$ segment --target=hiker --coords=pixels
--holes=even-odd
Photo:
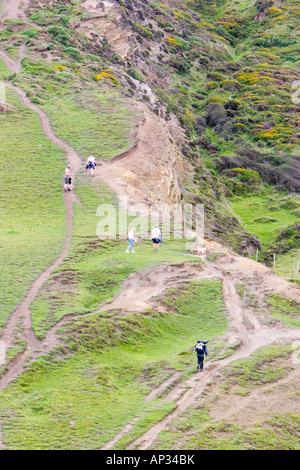
[[[197,354],[197,359],[198,361],[197,365],[197,369],[201,372],[203,371],[204,355],[208,356],[208,352],[206,344],[208,343],[208,341],[198,340],[196,345],[195,346],[195,351]]]
[[[158,226],[156,224],[155,228],[153,228],[151,235],[152,240],[153,244],[153,251],[156,252],[158,251],[158,246],[160,242],[161,244],[161,232]]]
[[[64,182],[65,182],[64,187],[65,192],[71,191],[72,177],[71,173],[71,169],[70,166],[68,166],[65,171]]]
[[[129,245],[126,252],[127,253],[131,252],[129,250],[131,249],[133,254],[134,252],[135,254],[134,247],[134,240],[135,242],[134,236],[134,232],[132,227],[130,227],[128,233],[128,239],[130,244]]]
[[[88,175],[94,177],[94,170],[96,166],[96,164],[94,156],[91,153],[87,159],[86,168],[88,171]]]

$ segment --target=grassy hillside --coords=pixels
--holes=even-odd
[[[87,178],[84,162],[76,177],[72,241],[68,254],[39,290],[30,307],[30,320],[35,344],[25,357],[20,375],[0,392],[0,444],[9,449],[99,449],[128,424],[130,430],[114,443],[113,449],[123,449],[176,409],[176,399],[165,400],[170,388],[194,377],[196,365],[193,346],[199,336],[209,339],[210,371],[244,344],[242,334],[255,336],[257,325],[251,316],[258,315],[259,338],[275,324],[275,342],[281,342],[277,331],[292,331],[283,344],[263,346],[259,341],[244,358],[220,368],[206,386],[205,393],[167,425],[152,447],[162,449],[299,449],[298,431],[297,376],[292,358],[299,321],[299,302],[262,282],[254,268],[247,277],[247,271],[234,272],[230,257],[214,252],[206,266],[186,248],[185,240],[166,240],[155,255],[149,237],[139,237],[134,256],[126,254],[127,242],[124,238],[99,240],[96,234],[99,204],[113,204],[119,213],[115,194],[98,178]],[[48,115],[55,134],[76,149],[83,163],[90,152],[108,162],[137,145],[136,132],[144,117],[134,104],[141,101],[167,125],[176,116],[185,135],[180,149],[186,169],[181,189],[182,201],[205,204],[206,236],[230,246],[243,255],[254,257],[258,247],[260,261],[270,265],[276,252],[278,274],[296,280],[293,261],[300,258],[300,177],[298,81],[300,77],[299,40],[300,2],[275,0],[171,0],[166,3],[129,0],[113,0],[105,14],[74,0],[30,0],[27,12],[28,23],[15,18],[2,21],[0,31],[0,49],[13,60],[22,57],[20,73],[11,73],[0,58],[0,77],[25,91],[30,100]],[[61,253],[66,237],[66,211],[61,181],[67,162],[64,153],[46,138],[37,115],[26,107],[16,93],[7,88],[6,105],[0,108],[1,177],[0,194],[0,254],[1,278],[0,333],[33,282]],[[234,289],[246,290],[252,303],[242,310],[241,325],[230,322],[223,282],[226,276]],[[26,347],[23,317],[12,332],[7,362],[20,358]],[[131,282],[129,292],[136,308],[121,306],[110,309],[110,303],[121,291],[123,284]],[[149,399],[149,394],[173,376],[175,382]],[[31,362],[37,343],[42,356]],[[9,368],[9,363],[0,370],[0,381]],[[159,269],[171,271],[161,281]],[[49,349],[47,339],[55,345],[50,353],[42,354]],[[61,321],[59,330],[54,335],[53,328]],[[190,280],[196,271],[198,280]]]
[[[155,449],[169,449],[175,447],[179,449],[228,450],[289,450],[299,448],[299,432],[297,426],[299,419],[299,413],[286,411],[284,401],[280,399],[281,392],[277,382],[286,377],[289,371],[289,357],[292,350],[286,345],[281,351],[273,347],[263,349],[246,360],[233,363],[225,370],[217,382],[211,383],[203,400],[195,406],[191,406],[187,412],[171,422],[167,429],[162,433]],[[268,394],[269,399],[272,403],[276,402],[281,408],[280,412],[270,410],[267,404],[263,410],[259,402],[253,407],[253,401],[258,390]],[[230,403],[235,403],[236,413],[227,418],[225,407],[231,407]],[[288,386],[291,393],[289,400],[295,404],[295,386],[288,381]]]
[[[187,284],[183,292],[170,292],[165,302],[171,302],[178,314],[147,311],[141,314],[118,311],[95,314],[87,319],[72,321],[65,325],[66,347],[73,351],[73,355],[64,361],[59,360],[59,353],[44,357],[33,365],[17,382],[0,395],[2,430],[5,437],[5,444],[11,449],[70,449],[75,448],[98,449],[125,424],[142,413],[135,430],[138,435],[153,422],[160,419],[172,409],[172,404],[165,404],[159,397],[145,405],[144,400],[155,384],[161,382],[177,370],[183,372],[183,377],[192,372],[190,346],[193,342],[195,330],[210,338],[220,336],[226,329],[225,311],[220,284],[212,280]]]
[[[61,150],[48,141],[40,128],[40,122],[36,114],[26,108],[19,97],[12,90],[7,90],[6,97],[7,103],[12,108],[9,114],[0,114],[1,128],[0,132],[1,152],[1,196],[0,200],[1,224],[1,248],[0,252],[1,262],[1,291],[5,294],[2,298],[0,310],[0,331],[5,324],[8,317],[20,302],[39,272],[51,264],[62,249],[65,237],[65,212],[61,188],[65,162]]]
[[[170,113],[175,113],[185,131],[186,139],[182,152],[195,169],[194,180],[186,182],[185,200],[196,200],[206,205],[207,233],[245,253],[254,252],[259,243],[255,237],[245,233],[224,198],[245,192],[259,194],[262,186],[271,184],[281,192],[299,193],[299,114],[297,81],[299,77],[299,6],[297,1],[231,1],[203,2],[137,3],[129,1],[113,2],[113,14],[118,16],[116,31],[120,34],[119,43],[101,33],[102,23],[91,22],[96,13],[75,1],[31,2],[28,12],[31,23],[29,28],[18,20],[7,20],[0,36],[2,45],[11,57],[16,57],[20,44],[25,44],[27,49],[20,77],[9,77],[27,90],[34,102],[40,104],[50,115],[59,134],[73,144],[82,155],[92,151],[106,159],[128,149],[135,140],[130,130],[132,114],[120,101],[120,97],[133,97],[144,101],[157,113],[168,119]],[[236,168],[257,172],[241,178],[227,170]],[[126,58],[116,52],[122,43],[129,51]],[[238,199],[232,205],[241,222],[245,223],[237,206]],[[112,25],[109,16],[104,16],[107,26]],[[230,236],[229,240],[223,235],[224,229]],[[260,242],[266,247],[263,236]],[[288,227],[284,221],[281,229]],[[253,235],[260,236],[259,230]]]

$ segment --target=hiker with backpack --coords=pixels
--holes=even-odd
[[[197,354],[197,362],[198,360],[197,368],[201,373],[203,370],[204,356],[208,357],[208,352],[206,344],[208,343],[208,341],[198,340],[196,345],[195,346],[195,351]]]

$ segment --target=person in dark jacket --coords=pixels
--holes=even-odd
[[[201,372],[203,371],[204,357],[205,355],[206,357],[208,356],[208,352],[206,344],[208,343],[208,341],[198,340],[196,345],[195,346],[195,351],[197,354],[197,358],[198,362],[197,369],[201,370],[199,371]]]

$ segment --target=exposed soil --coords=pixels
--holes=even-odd
[[[0,19],[3,21],[7,19],[19,19],[23,21],[26,21],[26,16],[25,11],[28,5],[29,1],[30,0],[2,0],[2,10],[0,14]]]
[[[177,145],[183,137],[181,129],[175,119],[168,123],[151,112],[145,104],[135,104],[136,109],[143,113],[143,119],[137,130],[136,145],[129,151],[117,157],[110,162],[101,161],[102,165],[97,171],[95,176],[103,181],[120,197],[129,197],[129,202],[144,202],[175,204],[181,202],[181,185],[184,172],[184,162]]]
[[[113,51],[123,59],[132,51],[133,47],[130,41],[131,32],[122,23],[122,18],[121,9],[119,5],[113,2],[106,0],[100,2],[97,0],[87,0],[82,3],[82,8],[94,15],[92,17],[82,21],[78,27],[80,31],[90,38],[94,38],[97,33],[100,37],[105,38]]]
[[[176,401],[176,407],[174,411],[166,416],[162,421],[156,424],[142,436],[127,446],[127,449],[135,449],[144,450],[150,448],[160,433],[172,419],[176,417],[196,401],[202,393],[208,383],[217,375],[220,368],[236,360],[250,356],[256,350],[269,345],[284,342],[300,341],[300,331],[278,323],[273,326],[268,326],[261,323],[259,318],[251,308],[244,308],[240,297],[236,290],[236,283],[246,275],[250,277],[259,273],[257,283],[271,289],[274,282],[277,286],[277,290],[283,291],[287,283],[269,270],[261,269],[257,263],[242,263],[242,259],[236,255],[236,263],[231,262],[232,272],[227,273],[223,266],[221,270],[210,263],[206,263],[206,268],[201,274],[209,273],[217,279],[222,279],[224,300],[229,316],[230,333],[227,337],[229,343],[238,342],[239,346],[231,357],[217,361],[213,365],[208,362],[204,373],[194,375],[188,380],[175,386],[165,399],[167,401]],[[290,286],[289,294],[291,298],[300,301],[300,290],[298,286]],[[234,411],[234,404],[227,403],[227,412]],[[256,294],[256,288],[252,287],[251,294]],[[245,323],[249,324],[250,321],[252,328],[247,328]],[[125,436],[120,433],[119,438]]]

